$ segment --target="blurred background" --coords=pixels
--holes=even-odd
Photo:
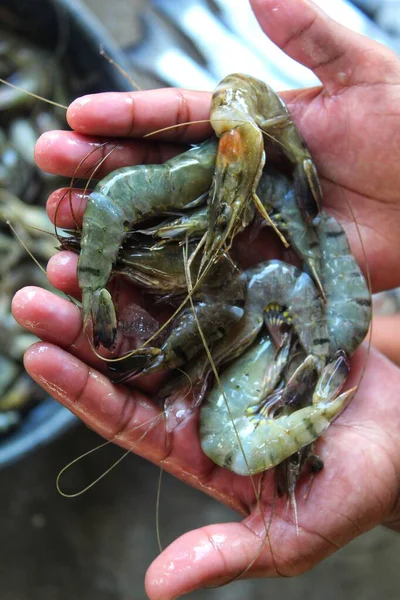
[[[71,460],[102,442],[100,438],[77,422],[70,413],[48,398],[26,377],[21,366],[22,351],[34,341],[10,319],[9,302],[16,289],[28,283],[46,285],[46,281],[10,233],[4,222],[10,218],[22,238],[44,264],[54,249],[54,240],[31,227],[51,231],[42,207],[50,190],[60,186],[59,179],[36,172],[32,157],[34,140],[43,130],[64,127],[63,110],[54,111],[0,87],[0,260],[0,536],[0,598],[6,600],[137,600],[146,598],[143,582],[146,569],[158,552],[155,525],[159,469],[132,454],[95,487],[76,499],[63,499],[55,489],[55,476]],[[65,104],[74,97],[91,91],[132,89],[130,83],[99,54],[100,45],[144,89],[169,85],[211,90],[228,72],[243,71],[264,79],[278,90],[314,85],[317,81],[312,73],[287,58],[264,38],[246,0],[112,0],[1,0],[0,5],[0,77]],[[188,598],[214,600],[269,597],[312,600],[316,598],[374,600],[378,597],[393,600],[400,598],[398,564],[400,536],[379,527],[355,541],[306,575],[289,580],[268,580],[237,582],[227,587],[188,594]],[[161,540],[164,547],[181,534],[199,526],[238,518],[234,513],[164,473],[162,483],[160,513]],[[400,1],[359,0],[353,3],[340,0],[317,0],[330,15],[354,30],[379,40],[398,52],[400,48]],[[121,449],[108,446],[79,462],[66,477],[64,486],[82,489],[121,455]],[[397,290],[375,299],[379,311],[389,313],[399,310]]]

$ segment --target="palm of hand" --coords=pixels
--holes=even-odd
[[[324,194],[324,206],[336,214],[345,225],[354,253],[361,264],[367,263],[373,275],[372,284],[375,291],[400,284],[400,274],[394,273],[393,266],[400,258],[395,227],[388,229],[388,218],[400,226],[400,210],[398,200],[400,177],[396,165],[400,154],[395,132],[398,128],[400,88],[392,83],[371,84],[365,83],[328,95],[323,88],[299,93],[293,102],[295,114],[301,127],[310,132],[307,140],[313,154],[317,157]],[[365,256],[360,244],[360,236],[366,251]],[[400,83],[400,69],[397,63],[398,79]],[[357,233],[354,220],[360,229]]]
[[[396,272],[400,251],[393,246],[400,218],[396,200],[399,181],[398,110],[400,66],[392,54],[358,38],[329,21],[311,5],[294,0],[280,1],[278,14],[272,12],[277,0],[253,0],[253,7],[270,37],[295,58],[314,69],[326,87],[287,93],[285,97],[320,169],[326,206],[348,219],[347,232],[360,263],[365,262],[347,207],[351,203],[363,236],[374,289],[400,284],[400,273]],[[80,314],[73,306],[42,291],[22,290],[14,300],[14,316],[45,341],[27,353],[26,368],[39,383],[102,435],[159,463],[181,478],[247,515],[243,523],[212,526],[186,534],[158,557],[147,573],[148,592],[152,599],[171,598],[202,585],[226,581],[243,571],[257,554],[265,537],[265,522],[269,523],[274,496],[270,473],[262,477],[260,502],[256,502],[253,482],[212,465],[200,450],[195,413],[174,432],[171,450],[165,458],[165,434],[161,420],[143,436],[159,411],[134,387],[115,386],[103,375],[104,365],[93,356],[81,328]],[[327,468],[317,476],[306,501],[302,499],[308,483],[301,480],[298,490],[299,536],[294,528],[292,514],[281,501],[276,503],[269,534],[274,560],[267,544],[246,575],[274,574],[276,567],[281,574],[292,575],[310,567],[360,533],[381,522],[396,518],[399,464],[395,433],[400,431],[400,415],[396,411],[394,394],[400,383],[399,371],[378,353],[372,350],[358,395],[316,448]],[[165,93],[139,94],[124,101],[124,111],[116,111],[118,123],[115,128],[123,136],[132,131],[133,105],[137,110],[134,132],[138,134],[158,128],[144,107],[150,98],[157,113],[157,102],[178,119],[180,106],[190,104],[192,119],[206,118],[209,97],[188,93],[185,97]],[[38,143],[37,156],[42,168],[70,173],[78,157],[66,159],[65,143],[69,138],[83,155],[88,147],[80,135],[65,133]],[[91,104],[88,110],[78,102],[69,109],[70,124],[80,133],[107,135],[113,125],[100,123]],[[56,287],[77,295],[75,257],[63,257],[50,261],[49,276]],[[367,356],[362,349],[354,360],[351,385],[357,384]],[[183,135],[187,141],[194,132],[204,137],[206,128],[187,128]],[[124,162],[128,147],[123,144],[112,160]],[[137,161],[141,151],[139,145],[131,151]],[[201,560],[195,558],[195,548],[201,548]],[[325,43],[323,56],[319,56],[322,37]],[[109,162],[109,170],[121,165]],[[162,589],[156,582],[163,578]],[[358,56],[350,56],[355,47]],[[275,19],[275,29],[269,24]]]

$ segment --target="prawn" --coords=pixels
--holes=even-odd
[[[104,290],[120,245],[128,229],[147,218],[184,207],[189,208],[199,204],[201,196],[213,185],[209,200],[208,224],[202,265],[221,256],[225,242],[229,245],[236,234],[250,223],[254,215],[254,205],[247,200],[251,196],[259,210],[268,220],[268,215],[255,192],[265,160],[263,131],[274,137],[275,133],[290,161],[295,162],[295,182],[305,177],[314,191],[319,189],[318,178],[307,149],[290,120],[290,115],[283,103],[267,85],[253,78],[238,74],[226,77],[214,93],[211,111],[211,124],[220,138],[214,174],[215,141],[207,142],[189,152],[194,162],[185,163],[186,154],[172,159],[163,165],[128,167],[115,171],[100,182],[90,196],[83,220],[82,249],[78,264],[78,279],[82,292],[83,319],[85,328],[91,313],[93,322],[93,334],[95,348],[101,344],[110,349],[116,345],[116,315],[111,296]],[[108,228],[104,223],[107,215]]]
[[[295,187],[291,180],[268,164],[264,169],[257,188],[257,194],[261,203],[271,220],[279,231],[283,232],[290,245],[307,268],[319,289],[324,300],[326,300],[320,277],[322,257],[322,253],[315,227],[306,221],[296,199]],[[209,227],[209,210],[207,206],[202,206],[174,219],[170,219],[159,225],[140,231],[146,235],[151,236],[157,240],[159,245],[168,242],[188,239],[192,240],[199,239],[206,233]]]
[[[200,434],[203,451],[216,463],[243,475],[253,474],[274,467],[297,453],[302,465],[310,452],[307,448],[322,434],[353,398],[358,387],[340,393],[349,371],[348,358],[362,342],[370,325],[371,315],[371,302],[367,284],[350,250],[345,233],[339,223],[332,217],[322,213],[317,232],[322,254],[321,280],[326,292],[326,303],[323,307],[329,337],[321,339],[317,333],[312,347],[307,346],[296,314],[303,304],[308,307],[311,322],[315,317],[315,309],[301,292],[296,294],[296,311],[291,304],[289,308],[295,318],[288,323],[295,329],[306,356],[287,384],[271,394],[271,386],[260,383],[261,374],[268,369],[275,356],[263,351],[263,338],[258,338],[249,349],[232,363],[221,375],[221,386],[213,386],[200,412]],[[304,382],[314,371],[319,375],[310,402],[304,394]],[[269,265],[265,263],[249,270],[257,283]],[[289,492],[293,491],[301,466],[291,471]],[[322,322],[319,316],[309,329],[315,332]],[[279,304],[286,301],[279,294],[279,287],[276,299]],[[273,272],[273,280],[279,285],[279,280]]]
[[[121,244],[130,228],[145,219],[182,207],[188,208],[197,205],[210,186],[213,174],[216,151],[216,140],[209,140],[171,159],[163,164],[126,167],[116,170],[99,182],[89,197],[83,219],[81,242],[81,250],[78,262],[78,282],[82,292],[83,324],[87,327],[89,316],[92,315],[94,344],[96,348],[101,344],[108,349],[114,347],[116,339],[116,317],[115,310],[111,297],[105,289]]]
[[[208,206],[201,206],[190,211],[186,211],[182,216],[174,219],[167,219],[162,223],[151,228],[137,230],[144,235],[150,236],[159,240],[158,245],[162,245],[172,241],[179,241],[201,239],[207,230],[209,222],[208,217]]]
[[[307,268],[325,301],[326,299],[321,279],[322,252],[317,233],[316,228],[305,220],[296,198],[295,184],[288,178],[269,165],[264,170],[257,191],[261,201],[275,225],[281,230],[289,241],[296,254]]]
[[[326,307],[326,316],[332,353],[342,349],[349,357],[354,353],[366,336],[371,322],[372,314],[372,304],[370,292],[367,283],[357,262],[351,252],[347,237],[339,222],[333,217],[322,211],[320,223],[316,227],[322,258],[320,269],[320,276],[327,300]]]
[[[263,400],[272,390],[273,380],[264,374],[273,367],[276,352],[275,345],[270,337],[261,336],[250,348],[224,371],[220,377],[223,391],[217,386],[213,387],[200,411],[200,434],[202,450],[218,465],[227,468],[240,475],[252,475],[271,468],[277,465],[317,439],[340,413],[354,395],[356,387],[336,397],[337,391],[343,384],[347,373],[343,371],[343,360],[341,356],[328,365],[313,394],[312,405],[281,416],[271,417],[264,411],[254,412],[253,407],[261,404]],[[307,369],[316,370],[316,360],[310,355],[308,359]]]
[[[184,257],[181,247],[177,244],[169,244],[151,247],[147,245],[147,240],[143,243],[131,243],[128,239],[119,252],[112,274],[121,275],[150,292],[158,294],[162,292],[168,294],[168,299],[187,292],[187,284],[184,269]],[[221,267],[226,267],[230,271],[227,257],[223,257],[220,265],[213,269],[203,283],[203,288],[215,285],[216,281],[221,282]],[[195,244],[188,244],[188,252],[195,251]],[[198,266],[198,259],[193,266]],[[217,281],[213,278],[217,274]]]
[[[322,297],[327,302],[322,283],[322,249],[325,249],[326,260],[329,264],[329,253],[324,242],[323,233],[325,226],[325,220],[319,228],[321,243],[316,229],[305,221],[295,197],[294,185],[290,180],[271,166],[266,166],[257,189],[261,202],[279,228],[284,230],[285,234],[296,252],[308,269],[316,284]],[[242,319],[231,327],[225,336],[214,345],[213,352],[213,360],[216,366],[220,367],[232,361],[249,347],[259,333],[262,326],[265,305],[269,302],[266,317],[272,328],[271,334],[278,334],[277,329],[285,323],[284,310],[275,301],[270,302],[272,292],[253,282],[249,285]],[[187,365],[184,376],[180,373],[174,374],[158,394],[167,403],[173,403],[179,394],[185,394],[190,380],[194,397],[193,407],[198,406],[202,401],[207,390],[207,383],[211,370],[207,357],[203,355],[196,358]],[[194,228],[191,223],[191,217],[185,216],[172,222],[171,229],[189,234]],[[310,281],[304,276],[308,283],[308,287],[318,309],[319,319],[322,324],[321,304],[315,295]],[[200,209],[192,216],[196,225],[200,222],[198,215],[207,223],[206,208]],[[328,351],[328,333],[326,327],[322,325],[319,333],[325,338],[325,357]],[[152,232],[155,237],[165,237],[170,230],[167,224],[162,228],[163,234],[159,235],[157,229]],[[290,299],[281,296],[281,301],[285,301],[285,306],[289,307]],[[359,268],[353,259],[349,257],[348,261],[353,260],[354,265],[353,274]],[[251,271],[247,271],[248,278],[251,282]],[[310,343],[305,341],[307,348],[311,351]],[[286,310],[286,320],[290,318]],[[299,323],[300,330],[305,327]],[[340,265],[336,267],[340,274]],[[325,361],[323,356],[321,366]]]
[[[275,477],[277,493],[280,497],[286,495],[290,499],[297,524],[297,506],[295,494],[297,482],[306,464],[309,464],[313,474],[322,470],[324,466],[323,462],[314,452],[314,442],[305,446],[275,467]],[[304,351],[295,344],[292,350],[284,372],[283,385],[289,388],[294,384],[296,379],[295,375],[296,371],[306,358]],[[312,387],[304,388],[304,378],[302,384],[304,394],[301,395],[297,389],[296,394],[296,407],[290,406],[290,402],[285,405],[280,407],[281,413],[285,412],[287,414],[291,413],[294,409],[312,405]]]
[[[270,220],[257,194],[257,188],[265,162],[264,135],[275,140],[292,165],[296,197],[308,222],[317,222],[322,195],[316,168],[304,141],[293,123],[291,115],[281,98],[265,83],[248,75],[232,74],[224,78],[217,87],[212,98],[210,121],[219,141],[214,180],[209,200],[209,224],[205,249],[204,263],[216,259],[224,247],[229,247],[234,236],[248,225],[252,219],[254,208],[251,199],[260,213],[268,220]],[[278,233],[284,242],[283,235]]]
[[[258,301],[252,309],[253,311],[257,305],[257,310],[259,317],[263,318],[275,342],[279,347],[282,337],[282,327],[286,325],[293,327],[305,352],[314,356],[317,362],[317,366],[319,373],[325,365],[330,352],[330,343],[323,302],[310,276],[296,267],[279,260],[271,260],[246,270],[248,281],[248,293]]]

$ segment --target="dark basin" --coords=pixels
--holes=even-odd
[[[73,97],[82,94],[109,90],[118,91],[132,90],[130,84],[116,69],[98,53],[102,46],[107,54],[124,69],[129,70],[126,60],[102,25],[87,8],[77,0],[2,0],[0,7],[0,25],[17,32],[38,45],[51,49],[58,48],[62,50],[61,62],[70,79],[69,86]],[[78,421],[69,411],[48,397],[28,413],[19,427],[15,432],[0,441],[0,469],[59,436],[65,431],[75,425]]]

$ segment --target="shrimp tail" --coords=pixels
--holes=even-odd
[[[326,412],[327,418],[331,421],[337,417],[351,401],[358,387],[355,387],[341,394],[340,393],[350,371],[350,365],[346,353],[342,351],[338,351],[333,360],[326,365],[321,374],[318,381],[313,394],[312,401],[313,405],[323,407]]]
[[[316,404],[322,402],[330,397],[335,397],[339,394],[350,371],[350,365],[346,354],[342,351],[338,351],[333,360],[328,363],[323,370],[314,392],[313,399],[313,403]]]
[[[83,309],[84,315],[92,314],[93,326],[93,342],[96,349],[101,345],[111,350],[115,347],[117,334],[117,317],[113,301],[109,292],[104,288],[95,291],[91,297],[91,311],[88,305],[88,295],[83,294]],[[86,329],[87,319],[84,325]]]

